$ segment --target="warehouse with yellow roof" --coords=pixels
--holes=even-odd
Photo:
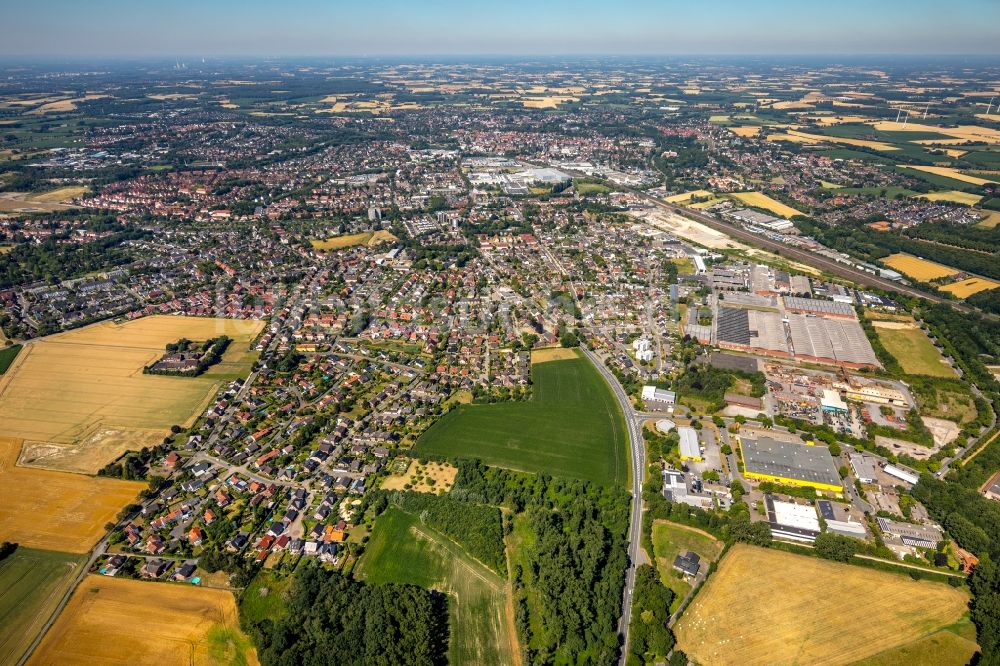
[[[750,480],[802,487],[812,487],[818,490],[841,493],[843,489],[840,477],[832,455],[827,447],[794,442],[780,441],[768,436],[750,437],[737,437],[742,463],[742,474]]]

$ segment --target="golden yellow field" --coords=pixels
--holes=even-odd
[[[789,129],[786,135],[809,142],[821,142],[841,144],[855,146],[866,147],[882,151],[894,151],[899,149],[894,146],[883,142],[860,139],[855,139],[829,136],[812,134]],[[786,139],[774,139],[777,140],[788,140]],[[784,135],[774,135],[775,137]]]
[[[42,193],[23,193],[7,192],[0,194],[0,211],[42,210],[46,211],[63,210],[68,207],[71,200],[82,195],[87,192],[88,188],[80,186],[69,186]]]
[[[157,666],[232,663],[258,664],[256,653],[249,640],[239,629],[235,600],[231,592],[185,585],[162,584],[89,575],[75,591],[69,602],[30,659],[28,664],[118,664]]]
[[[408,484],[414,492],[436,493],[441,494],[450,490],[454,484],[458,469],[449,463],[430,461],[424,466],[415,460],[410,460],[405,472],[401,474],[393,473],[386,477],[381,486],[382,490],[404,490]],[[393,463],[406,462],[406,458],[397,458]],[[433,483],[429,483],[432,479]]]
[[[903,253],[897,253],[883,259],[883,263],[907,276],[924,282],[939,278],[957,274],[959,270]]]
[[[906,123],[890,121],[879,121],[870,123],[876,130],[895,132],[907,131],[914,132],[928,132],[946,135],[960,141],[980,141],[992,144],[1000,143],[1000,131],[994,129],[972,125],[962,125],[952,128],[916,123]],[[938,143],[945,144],[950,140],[918,140],[917,143],[928,144]]]
[[[988,228],[993,228],[1000,225],[1000,211],[980,211],[986,215],[976,226]]]
[[[558,347],[549,347],[545,348],[537,349],[531,351],[531,364],[543,363],[549,361],[574,359],[578,357],[577,352],[573,349]]]
[[[726,129],[743,138],[757,136],[761,130],[761,126],[745,125],[747,126],[737,126],[729,127]]]
[[[917,198],[922,198],[931,201],[944,201],[953,202],[970,206],[974,205],[982,199],[982,196],[955,190],[943,191],[927,193],[928,194],[917,195]]]
[[[372,232],[365,232],[354,234],[348,234],[324,240],[310,240],[310,244],[317,250],[323,252],[364,245],[371,247],[376,246],[382,243],[398,240],[392,233],[383,230]]]
[[[33,110],[28,112],[28,115],[41,115],[46,113],[65,112],[72,111],[77,108],[77,103],[87,101],[106,98],[110,95],[96,94],[89,94],[81,97],[70,99],[62,99],[46,103]]]
[[[104,533],[104,524],[113,519],[124,506],[134,501],[147,484],[106,478],[90,477],[78,474],[18,467],[16,463],[22,442],[19,438],[0,437],[0,540],[16,542],[26,547],[77,553],[87,553]]]
[[[1000,283],[988,279],[972,277],[939,287],[943,291],[947,291],[960,298],[966,298],[974,294],[1000,287]]]
[[[688,201],[694,197],[711,197],[712,193],[706,190],[695,190],[665,197],[664,200],[670,203],[675,203],[680,204]]]
[[[542,109],[547,109],[556,108],[562,104],[566,103],[579,101],[579,97],[567,96],[547,96],[545,97],[525,97],[521,99],[522,103],[525,108]]]
[[[796,215],[801,215],[802,212],[773,199],[765,194],[758,192],[742,192],[731,195],[748,205],[768,210],[777,215],[786,218],[790,218]]]
[[[10,252],[14,250],[15,245],[0,245],[0,255],[2,255]],[[2,338],[0,338],[0,341],[2,341]]]
[[[44,467],[92,473],[125,451],[147,446],[154,434],[164,437],[172,425],[189,426],[212,398],[222,381],[211,369],[200,378],[143,375],[142,368],[162,356],[166,344],[184,337],[193,340],[204,340],[224,334],[234,339],[232,346],[243,349],[264,328],[262,321],[166,316],[152,316],[124,323],[104,322],[29,342],[0,380],[0,435],[27,439],[31,457]],[[122,436],[121,431],[135,431],[134,437]],[[100,436],[101,431],[109,433],[106,440]],[[219,367],[227,363],[228,351]],[[80,446],[88,441],[93,447]]]
[[[733,546],[675,627],[679,648],[701,664],[846,664],[923,638],[943,627],[957,622],[967,610],[968,594],[940,583],[912,580],[907,576],[742,544]]]
[[[903,167],[925,172],[977,185],[1000,182],[995,179],[987,179],[965,174],[956,169],[949,167],[923,166],[902,165],[897,166]]]

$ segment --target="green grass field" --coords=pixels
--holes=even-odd
[[[284,595],[293,581],[292,575],[280,575],[265,569],[261,569],[239,599],[239,606],[240,616],[249,622],[255,623],[265,618],[269,618],[276,621],[285,615],[286,609]]]
[[[624,484],[628,479],[624,420],[616,400],[603,378],[587,358],[579,357],[575,359],[543,362],[532,366],[533,396],[530,401],[483,405],[462,405],[441,418],[419,438],[415,448],[418,454],[424,453],[481,459],[487,464],[523,471],[584,479],[599,483]]]
[[[0,375],[4,374],[10,366],[22,348],[21,344],[15,344],[10,346],[0,349]]]
[[[941,666],[963,666],[971,662],[973,655],[978,651],[975,626],[966,618],[952,626],[942,629],[914,642],[891,649],[854,663],[853,666],[907,666],[920,663],[935,664]]]
[[[0,563],[0,663],[12,664],[18,661],[47,620],[70,585],[86,558],[82,556],[19,547],[14,553]]]
[[[594,182],[578,181],[574,181],[574,187],[577,193],[582,195],[595,194],[604,194],[610,192],[610,188],[603,184]]]
[[[691,588],[690,584],[676,571],[672,568],[673,562],[677,555],[690,550],[698,554],[704,562],[714,561],[722,551],[724,544],[711,536],[681,525],[658,519],[653,525],[652,533],[653,551],[657,569],[664,584],[672,590],[676,595],[671,607],[673,613],[689,592]]]
[[[906,373],[939,377],[956,378],[956,372],[944,362],[942,356],[921,329],[915,328],[896,329],[876,327],[878,338],[889,353],[896,358]]]
[[[505,619],[505,581],[468,555],[462,548],[436,531],[421,524],[418,518],[396,507],[390,507],[378,519],[364,554],[355,571],[355,575],[368,583],[410,583],[424,588],[440,590],[449,594],[449,664],[509,664],[513,661],[512,628]]]

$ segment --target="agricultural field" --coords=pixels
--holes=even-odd
[[[744,192],[740,193],[734,193],[733,196],[747,205],[767,210],[779,216],[787,219],[804,213],[771,198],[761,192]]]
[[[923,639],[960,620],[967,611],[968,593],[944,584],[912,580],[907,576],[742,544],[732,547],[675,627],[679,647],[700,663],[749,665],[783,663],[836,664],[850,663]],[[863,600],[864,613],[857,613],[859,600]]]
[[[539,363],[532,365],[533,395],[530,401],[480,405],[462,405],[442,417],[421,435],[415,447],[416,454],[427,453],[447,456],[480,458],[487,464],[528,472],[541,473],[584,479],[599,483],[623,484],[627,482],[629,472],[625,457],[626,439],[622,414],[614,396],[602,377],[585,357]]]
[[[76,591],[27,664],[83,663],[163,665],[215,664],[222,663],[253,665],[258,663],[255,651],[249,640],[239,629],[235,599],[230,592],[185,585],[160,584],[99,576],[88,576]]]
[[[737,135],[744,138],[749,137],[757,136],[760,132],[762,128],[759,126],[746,125],[744,126],[736,126],[728,127],[727,129]]]
[[[909,322],[897,321],[876,321],[872,322],[880,341],[889,353],[896,359],[907,374],[922,375],[953,378],[957,376],[953,368],[949,366],[930,340],[911,318]]]
[[[44,192],[29,193],[7,192],[0,194],[0,212],[22,212],[63,210],[72,207],[70,201],[75,198],[81,196],[89,190],[85,187],[70,186]]]
[[[706,564],[715,560],[723,550],[724,544],[706,532],[690,527],[663,520],[658,520],[653,523],[652,530],[653,556],[662,582],[676,594],[670,611],[674,612],[690,591],[692,586],[672,567],[674,559],[683,552],[692,551],[698,554]]]
[[[601,183],[595,182],[578,182],[574,181],[574,188],[576,192],[582,195],[593,194],[605,194],[611,191],[609,187]]]
[[[104,535],[104,525],[113,519],[122,508],[135,500],[139,492],[147,487],[143,483],[22,467],[15,465],[23,442],[18,438],[0,437],[0,534],[5,539],[28,547],[79,553],[86,553]]]
[[[790,129],[784,134],[769,135],[768,140],[788,141],[798,143],[830,143],[869,148],[880,151],[897,151],[897,147],[885,142],[826,135],[811,134]]]
[[[173,424],[188,426],[207,405],[223,381],[249,371],[247,347],[262,329],[264,322],[191,317],[153,316],[120,324],[108,321],[37,340],[27,344],[9,370],[0,379],[0,410],[5,417],[0,425],[0,436],[23,438],[31,454],[21,462],[51,469],[93,473],[125,451],[138,449],[165,436]],[[224,333],[235,340],[221,362],[202,377],[174,377],[142,374],[142,368],[161,356],[165,345],[184,337],[194,340],[206,340]]]
[[[916,123],[903,123],[891,121],[878,121],[870,123],[876,130],[894,132],[916,132],[937,134],[952,138],[944,139],[918,139],[917,142],[930,145],[943,145],[963,143],[967,141],[979,141],[990,144],[1000,144],[1000,130],[973,125],[961,125],[954,127],[941,127]]]
[[[310,240],[310,244],[317,250],[323,252],[333,251],[363,245],[373,247],[382,243],[394,241],[398,239],[388,231],[380,230],[373,232],[366,232],[339,236],[324,240]]]
[[[972,662],[972,658],[978,650],[974,625],[966,621],[939,631],[913,643],[894,648],[854,663],[853,666],[909,666],[922,663],[940,666],[964,666]]]
[[[975,226],[987,228],[994,228],[1000,225],[1000,211],[983,211],[985,217]]]
[[[882,260],[885,265],[902,273],[908,277],[924,282],[958,274],[959,270],[903,253],[896,253]]]
[[[13,363],[23,346],[17,343],[16,345],[11,345],[0,349],[0,375],[3,375]]]
[[[957,203],[969,206],[977,204],[982,198],[982,196],[965,192],[954,190],[940,191],[919,195],[917,197],[931,201],[943,201]]]
[[[960,298],[966,298],[979,292],[986,291],[1000,287],[1000,283],[989,279],[973,277],[958,281],[939,287],[940,290],[949,292]]]
[[[84,556],[19,547],[14,553],[0,563],[0,663],[16,664],[47,621],[85,562]]]
[[[506,602],[505,581],[466,553],[461,547],[434,530],[421,524],[418,518],[395,507],[391,507],[379,517],[364,554],[356,570],[358,577],[370,583],[408,583],[445,592],[449,595],[449,623],[450,629],[449,662],[453,664],[508,664],[513,663],[516,637],[505,610]]]
[[[418,492],[441,494],[449,491],[453,485],[458,471],[456,467],[447,463],[432,461],[422,464],[417,460],[412,460],[398,456],[393,462],[390,475],[385,478],[380,487],[384,490],[411,490]]]
[[[560,347],[548,347],[544,348],[535,349],[531,351],[531,363],[535,364],[558,360],[572,360],[578,357],[577,352],[572,349]]]
[[[957,169],[949,167],[927,166],[905,165],[897,165],[899,166],[937,175],[976,185],[982,185],[999,182],[997,179],[987,179],[963,173]]]
[[[712,193],[706,190],[695,190],[693,191],[686,192],[665,197],[664,200],[669,203],[682,204],[688,202],[695,197],[703,198],[708,197],[712,197]]]

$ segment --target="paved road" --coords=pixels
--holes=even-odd
[[[619,624],[619,633],[623,638],[620,664],[625,664],[627,653],[636,568],[640,555],[643,502],[642,497],[642,483],[645,466],[644,442],[641,430],[642,419],[637,419],[627,394],[616,378],[605,366],[599,357],[590,350],[582,349],[604,377],[613,391],[620,404],[628,432],[630,448],[632,486],[631,488],[632,498],[631,518],[628,532],[628,566],[623,594],[623,606]]]

